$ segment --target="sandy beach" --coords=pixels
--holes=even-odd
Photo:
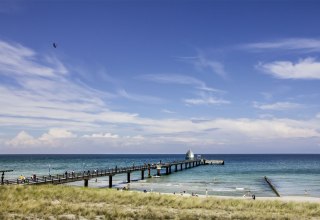
[[[113,219],[319,219],[320,209],[319,198],[305,197],[257,197],[256,200],[249,198],[230,196],[216,196],[194,195],[187,193],[166,193],[133,191],[98,188],[71,187],[69,186],[16,186],[0,187],[0,219]]]
[[[305,202],[316,203],[320,203],[320,198],[307,196],[292,196],[272,197],[261,197],[257,196],[256,195],[255,200],[262,201],[273,201],[292,202]],[[192,195],[192,193],[185,193],[181,192],[177,193],[172,193],[152,192],[147,192],[145,193],[164,195],[173,195],[179,197],[189,197],[208,198],[223,199],[230,200],[228,199],[243,200],[250,200],[255,201],[250,197],[229,196],[225,196],[207,195],[209,196],[204,195],[200,195],[196,194]],[[145,192],[137,191],[131,191],[134,192],[138,192],[143,193]]]

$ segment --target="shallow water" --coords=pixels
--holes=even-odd
[[[220,159],[225,160],[225,165],[221,166],[212,166],[214,165],[201,166],[177,172],[170,175],[162,175],[161,178],[151,178],[141,181],[134,181],[129,184],[130,189],[140,191],[144,190],[160,192],[177,193],[184,191],[190,193],[205,194],[207,189],[208,195],[243,196],[247,190],[258,196],[275,196],[265,181],[263,177],[267,175],[282,196],[307,196],[320,197],[320,155],[219,155],[201,155],[207,159]],[[160,161],[166,162],[184,159],[184,155],[0,155],[0,170],[13,168],[14,172],[6,173],[4,178],[16,178],[21,175],[30,176],[34,173],[38,175],[57,174],[61,174],[67,171],[77,171],[99,169],[103,168],[105,169],[123,166],[141,165],[145,163],[156,163]],[[114,187],[121,187],[126,186],[126,174],[122,174],[113,176],[113,181]],[[108,177],[99,177],[96,183],[94,178],[89,183],[90,187],[108,187]],[[140,180],[140,172],[134,172],[131,176],[132,180]],[[77,185],[82,186],[84,182],[80,181],[69,185]],[[156,174],[154,169],[152,174]]]

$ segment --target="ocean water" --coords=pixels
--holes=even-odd
[[[184,191],[189,193],[206,194],[211,195],[242,196],[248,191],[258,196],[276,196],[265,181],[264,176],[269,178],[282,196],[303,196],[320,197],[320,155],[236,155],[213,155],[209,154],[201,156],[207,159],[220,159],[225,161],[225,165],[221,166],[207,165],[181,171],[174,172],[170,175],[162,175],[161,178],[148,178],[144,180],[140,180],[140,171],[131,173],[131,180],[134,180],[129,184],[126,183],[126,174],[116,175],[113,178],[114,187],[120,187],[127,186],[132,190],[144,191],[143,190],[158,192],[177,193]],[[19,175],[30,176],[33,174],[41,175],[54,174],[61,174],[67,171],[77,171],[114,168],[116,166],[120,167],[124,166],[141,165],[145,163],[150,163],[167,162],[184,159],[184,155],[169,155],[165,154],[163,155],[0,155],[0,170],[11,169],[15,171],[5,174],[5,179],[16,179]],[[89,187],[108,187],[108,177],[100,177],[96,179],[89,180]],[[84,182],[81,181],[72,183],[68,185],[82,186]],[[155,169],[151,174],[155,174]],[[174,165],[171,170],[174,171]]]

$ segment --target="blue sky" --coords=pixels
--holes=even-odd
[[[190,148],[197,153],[320,153],[320,30],[318,26],[320,18],[320,3],[316,1],[13,1],[2,0],[0,7],[0,152],[5,153],[183,153]],[[52,42],[58,44],[57,48],[53,48]]]

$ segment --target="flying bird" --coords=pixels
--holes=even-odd
[[[53,43],[53,47],[56,48],[57,48],[57,44],[55,43]]]

